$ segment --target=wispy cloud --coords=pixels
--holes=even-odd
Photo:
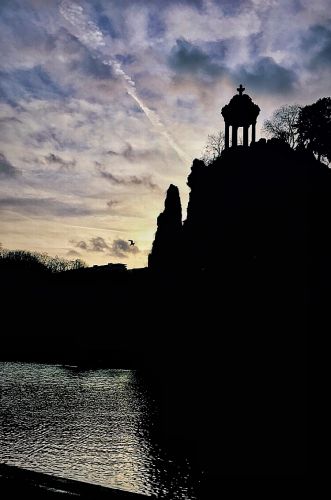
[[[136,84],[130,76],[124,71],[120,62],[113,58],[108,58],[102,61],[104,65],[112,67],[115,74],[123,79],[127,93],[134,99],[153,126],[157,128],[177,154],[182,161],[187,162],[189,157],[176,142],[169,131],[168,131],[155,110],[150,109],[139,95],[136,88]],[[66,0],[62,0],[60,7],[60,11],[64,18],[74,26],[77,37],[83,42],[94,49],[98,49],[106,45],[103,34],[97,25],[89,19],[81,6],[73,2]]]
[[[81,256],[81,254],[75,250],[72,250],[72,249],[68,251],[66,255],[69,257],[77,257],[77,258]]]
[[[137,246],[132,246],[126,241],[121,239],[117,239],[113,241],[110,252],[112,256],[113,255],[120,258],[124,258],[128,256],[130,254],[135,254],[139,253],[139,250]]]
[[[131,245],[129,242],[119,238],[114,240],[110,244],[102,237],[99,236],[91,238],[87,241],[82,240],[77,242],[72,240],[69,242],[76,247],[84,251],[87,251],[100,253],[104,253],[110,256],[114,256],[120,258],[126,258],[133,254],[137,254],[140,252],[139,248],[135,245]]]
[[[41,216],[50,215],[62,217],[83,216],[88,215],[92,212],[82,204],[72,204],[57,200],[53,198],[15,197],[7,197],[5,198],[0,198],[0,211],[7,210],[12,210],[20,213]]]
[[[200,74],[209,76],[213,78],[218,78],[225,74],[225,69],[219,62],[213,61],[213,58],[202,49],[182,38],[176,41],[176,45],[172,49],[168,60],[171,68],[176,72],[180,74],[183,73],[191,74],[192,76],[196,77]]]
[[[106,156],[115,157],[122,157],[127,160],[131,162],[143,161],[148,159],[157,157],[159,154],[158,150],[144,149],[137,150],[127,141],[126,141],[124,149],[118,152],[111,150],[106,151],[105,154]]]
[[[247,86],[251,87],[263,93],[271,94],[275,95],[279,94],[284,96],[289,93],[294,91],[298,82],[298,77],[294,71],[276,63],[274,59],[270,57],[265,57],[258,59],[254,64],[239,67],[236,72],[238,80],[246,82]]]
[[[94,237],[96,238],[91,238],[90,243],[90,247],[89,249],[94,252],[104,252],[107,248],[109,251],[109,247],[108,245],[102,237]]]
[[[59,156],[53,153],[48,154],[50,155],[45,156],[45,158],[46,162],[50,164],[54,164],[58,165],[63,168],[66,169],[74,167],[76,165],[76,161],[74,160],[65,160]]]
[[[112,210],[120,204],[121,203],[117,200],[108,200],[106,204],[109,209]]]
[[[0,153],[0,180],[2,176],[3,177],[15,177],[18,175],[19,171],[16,167],[12,165],[12,164],[6,157],[3,153]]]
[[[160,190],[159,186],[152,180],[151,176],[141,176],[141,177],[133,175],[127,177],[123,177],[115,175],[107,170],[101,165],[97,163],[96,169],[100,176],[110,182],[114,184],[128,186],[142,186],[152,190]]]

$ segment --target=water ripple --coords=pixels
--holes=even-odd
[[[107,486],[111,486],[149,495],[154,494],[162,498],[195,499],[187,461],[177,462],[152,438],[150,430],[154,423],[153,419],[157,411],[154,402],[132,370],[110,370],[80,371],[56,365],[47,365],[12,363],[0,363],[0,461],[38,471]]]

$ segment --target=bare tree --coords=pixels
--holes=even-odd
[[[46,256],[45,262],[45,266],[53,273],[58,273],[82,268],[87,266],[83,261],[79,259],[73,260],[69,260],[56,256],[54,257]]]
[[[225,136],[223,131],[219,131],[218,133],[208,135],[207,143],[200,159],[207,165],[213,163],[216,159],[220,157],[221,153],[225,146]]]
[[[291,105],[286,105],[282,106],[276,110],[273,114],[271,119],[265,121],[262,130],[267,136],[276,138],[281,140],[289,144],[293,149],[297,143],[297,124],[301,107],[296,104]]]

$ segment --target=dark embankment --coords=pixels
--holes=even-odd
[[[49,475],[22,469],[13,466],[3,465],[0,464],[0,488],[2,499],[17,498],[32,498],[36,500],[53,500],[69,498],[97,499],[120,500],[143,500],[151,497],[110,488],[103,487],[82,482],[70,480]]]

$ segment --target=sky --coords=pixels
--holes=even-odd
[[[186,181],[193,159],[202,155],[208,135],[223,129],[221,109],[235,93],[240,82],[261,109],[257,129],[257,139],[264,121],[282,104],[308,104],[331,94],[331,0],[57,0],[0,0],[0,242],[4,248],[32,250],[71,259],[81,258],[89,265],[122,262],[131,267],[145,267],[156,228],[156,217],[163,210],[165,193],[171,182],[179,187],[185,216],[189,192]],[[129,238],[137,243],[129,246]]]

